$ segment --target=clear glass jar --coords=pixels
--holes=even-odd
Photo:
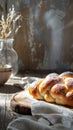
[[[16,51],[14,50],[13,45],[13,40],[15,39],[0,39],[0,66],[9,65],[12,67],[12,75],[16,75],[18,71],[18,56]]]

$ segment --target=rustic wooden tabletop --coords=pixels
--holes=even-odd
[[[13,94],[22,90],[20,86],[19,88],[19,85],[15,85],[14,80],[10,79],[10,81],[9,81],[5,84],[4,85],[0,85],[0,130],[6,130],[7,126],[9,123],[10,122],[18,116],[18,114],[13,111],[12,110],[10,106],[10,100]],[[16,80],[15,82],[17,82]]]
[[[0,130],[6,130],[7,126],[8,125],[10,121],[14,119],[14,112],[10,109],[10,105],[9,100],[10,102],[11,93],[10,95],[8,94],[4,94],[0,93]]]

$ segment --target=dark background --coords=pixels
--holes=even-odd
[[[51,71],[55,70],[62,71],[69,70],[73,70],[73,4],[72,0],[0,0],[0,4],[3,9],[4,10],[0,11],[0,14],[4,13],[6,14],[13,3],[17,12],[18,11],[19,11],[23,17],[22,20],[20,29],[15,37],[14,42],[14,49],[17,51],[19,59],[19,70],[23,71],[28,70],[36,70],[34,71],[40,70],[44,71],[51,70]]]

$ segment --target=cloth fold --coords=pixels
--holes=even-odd
[[[30,130],[28,129],[34,130],[38,130],[36,129],[41,130],[70,130],[68,129],[73,130],[73,120],[66,117],[67,116],[58,115],[54,114],[56,115],[47,115],[47,118],[43,116],[41,117],[35,117],[35,119],[34,119],[30,117],[27,117],[23,116],[25,117],[20,117],[17,119],[16,119],[9,124],[7,128],[7,130]],[[36,119],[38,120],[35,120]]]
[[[43,101],[39,101],[37,102],[32,104],[31,110],[32,114],[32,116],[25,116],[19,117],[10,123],[9,124],[7,128],[7,130],[27,130],[31,129],[35,130],[39,129],[37,130],[73,130],[73,110],[62,106],[60,106],[53,104],[47,103]]]
[[[68,116],[69,118],[73,118],[73,109],[71,108],[70,108],[63,106],[55,104],[44,102],[46,101],[39,101],[35,102],[34,104],[34,101],[31,107],[32,115],[40,115],[47,114],[51,114],[55,113],[56,114],[60,114]]]

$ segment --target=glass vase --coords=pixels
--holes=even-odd
[[[0,66],[9,65],[12,67],[12,75],[16,75],[18,71],[18,57],[17,53],[14,49],[13,47],[13,43],[14,39],[0,39]]]

